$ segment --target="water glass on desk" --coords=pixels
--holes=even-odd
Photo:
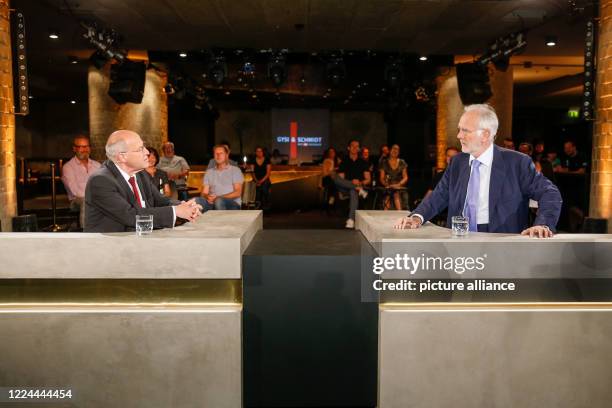
[[[452,236],[460,237],[463,236],[467,236],[469,231],[469,218],[462,216],[454,216],[451,218],[452,226]]]
[[[153,229],[153,215],[136,215],[136,224],[135,226],[136,230],[136,234],[139,236],[146,235],[151,233]]]

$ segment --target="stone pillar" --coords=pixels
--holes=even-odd
[[[114,130],[125,129],[137,132],[142,138],[146,146],[151,146],[159,149],[162,143],[168,140],[168,115],[167,96],[163,90],[167,80],[165,75],[149,68],[146,72],[146,76],[144,96],[141,104],[128,103],[121,105],[116,103],[108,94],[110,79],[110,67],[108,63],[103,69],[99,70],[93,66],[89,68],[88,80],[89,94],[89,110],[90,134],[92,149],[92,157],[98,160],[106,160],[104,149],[108,137]]]
[[[16,178],[15,147],[15,125],[13,91],[12,57],[11,46],[9,0],[0,0],[0,121],[0,221],[3,232],[11,231],[11,220],[17,213]]]
[[[589,216],[608,219],[608,233],[612,233],[612,0],[600,0],[600,15],[597,60],[596,97],[596,108],[593,139],[590,203]]]
[[[437,77],[437,87],[438,91],[437,102],[437,168],[446,168],[445,157],[446,147],[453,146],[459,147],[457,137],[457,126],[464,108],[459,95],[457,77],[454,67]],[[491,88],[493,95],[487,102],[496,109],[500,123],[496,139],[496,143],[500,144],[504,138],[512,135],[513,76],[513,71],[511,66],[504,72],[496,70],[493,66],[490,66],[489,73]]]

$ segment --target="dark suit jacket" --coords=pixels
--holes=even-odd
[[[559,191],[553,183],[537,171],[530,157],[516,151],[505,149],[495,145],[494,147],[489,190],[489,232],[508,233],[519,233],[528,227],[528,208],[529,198],[537,201],[539,206],[534,225],[546,225],[554,231],[561,211],[562,199]],[[470,175],[469,154],[460,153],[452,159],[442,178],[430,196],[422,202],[413,212],[422,215],[426,222],[448,207],[447,225],[451,225],[451,216],[462,215]]]
[[[140,208],[136,206],[135,198],[130,186],[125,180],[114,163],[106,160],[99,169],[90,176],[87,183],[85,193],[85,217],[84,232],[114,232],[135,231],[135,215],[153,215],[154,228],[160,228],[173,227],[174,217],[172,206],[175,202],[161,195],[157,190],[152,187],[149,177],[142,171],[135,175],[138,186],[145,202],[147,208]]]

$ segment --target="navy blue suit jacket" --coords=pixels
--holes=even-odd
[[[502,148],[494,144],[489,193],[489,232],[506,233],[519,233],[528,227],[529,198],[538,202],[538,210],[534,225],[546,225],[554,232],[561,212],[562,200],[559,190],[551,181],[536,171],[532,159],[528,156],[519,152]],[[469,160],[470,154],[460,153],[452,159],[441,180],[428,198],[424,199],[414,212],[422,216],[426,222],[448,207],[447,225],[451,225],[451,216],[462,215],[470,174]]]

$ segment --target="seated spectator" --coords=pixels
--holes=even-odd
[[[197,202],[203,206],[205,212],[212,209],[219,210],[239,210],[241,206],[242,187],[244,180],[241,170],[236,166],[229,165],[229,149],[224,145],[216,145],[213,149],[216,164],[213,168],[208,168],[204,177],[203,186],[201,197]]]
[[[335,201],[336,189],[334,181],[338,167],[339,159],[334,148],[330,147],[325,151],[322,166],[322,171],[321,186],[326,192],[327,199],[329,206],[333,205]]]
[[[84,200],[86,184],[91,174],[96,170],[100,168],[101,164],[89,157],[91,152],[89,137],[82,135],[74,137],[72,149],[75,154],[71,159],[62,166],[61,175],[61,179],[65,187],[70,203],[70,210],[79,212],[79,219],[82,227],[84,224]]]
[[[228,153],[228,161],[230,165],[234,166],[238,166],[238,163],[230,158],[229,158],[231,154],[231,147],[228,141],[223,141],[219,144],[227,147]],[[216,166],[216,162],[214,157],[212,157],[209,162],[207,166],[207,168],[212,168]]]
[[[167,197],[171,197],[172,194],[169,182],[167,173],[163,170],[156,167],[159,161],[159,155],[156,149],[152,147],[146,147],[149,152],[148,159],[149,166],[145,169],[147,174],[150,176],[152,184],[155,189],[159,190],[160,194]]]
[[[510,150],[516,150],[513,139],[510,137],[506,137],[503,141],[503,147]]]
[[[566,141],[564,144],[564,151],[565,155],[561,160],[561,168],[559,172],[567,173],[580,174],[585,174],[588,166],[588,162],[585,154],[578,151],[575,142],[571,141]]]
[[[367,163],[359,156],[360,144],[358,140],[351,140],[348,146],[349,156],[340,165],[338,172],[338,176],[334,178],[335,185],[340,192],[350,193],[349,217],[346,222],[346,228],[354,228],[355,213],[357,209],[359,197],[366,198],[368,194],[364,188],[369,185],[371,181]]]
[[[361,151],[361,156],[364,161],[368,164],[368,171],[372,174],[374,167],[372,160],[371,162],[370,152],[369,148],[368,148],[364,146]]]
[[[546,155],[546,159],[550,162],[554,172],[558,172],[562,169],[561,165],[561,161],[556,151],[548,151]]]
[[[400,149],[399,145],[395,144],[391,148],[389,158],[385,161],[380,169],[380,183],[392,193],[385,198],[384,210],[388,210],[390,207],[390,200],[392,196],[396,211],[397,210],[402,210],[401,199],[401,189],[405,187],[408,181],[407,163],[399,157]]]
[[[545,145],[543,141],[538,141],[535,143],[533,156],[534,162],[536,162],[546,158],[545,151]]]
[[[533,155],[533,147],[531,143],[526,142],[522,142],[519,146],[519,151],[524,154],[528,155],[530,157],[534,156]]]
[[[269,208],[269,199],[271,183],[270,177],[271,173],[271,165],[270,161],[262,147],[258,146],[255,150],[255,161],[253,165],[253,177],[256,184],[256,202],[259,203],[261,209],[268,210]]]
[[[385,160],[389,157],[390,152],[389,148],[387,144],[383,144],[380,148],[377,166],[378,170],[382,165]]]
[[[182,157],[175,154],[174,144],[171,142],[167,142],[163,144],[162,149],[164,156],[160,160],[157,167],[166,172],[170,181],[174,186],[177,192],[179,200],[185,200],[188,198],[186,181],[190,168],[186,160]]]
[[[428,197],[433,191],[444,175],[445,169],[436,169],[438,170],[434,176],[431,185],[425,195],[424,198]],[[459,153],[459,150],[455,147],[451,146],[446,149],[445,153],[446,169],[450,164],[450,162],[453,157]]]

